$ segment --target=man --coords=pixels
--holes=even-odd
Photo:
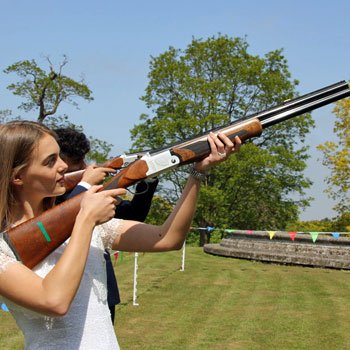
[[[91,166],[87,166],[85,159],[86,154],[90,151],[90,143],[85,134],[72,128],[60,128],[54,130],[58,137],[58,143],[60,147],[61,157],[68,165],[67,173],[69,172],[86,169],[81,182],[71,191],[56,199],[60,203],[86,190],[93,185],[100,184],[109,172],[113,172],[115,170],[108,168]],[[117,208],[115,217],[117,218],[140,221],[145,220],[150,208],[152,199],[158,183],[158,179],[149,179],[141,182],[137,184],[134,197],[131,201],[122,201]],[[108,305],[111,313],[111,317],[113,324],[115,317],[115,305],[120,304],[120,299],[117,281],[109,253],[106,250],[104,256],[106,261],[107,277],[107,295]]]

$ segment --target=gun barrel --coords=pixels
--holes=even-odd
[[[240,123],[245,123],[249,121],[255,122],[255,120],[259,120],[263,129],[301,114],[309,112],[313,110],[346,97],[350,96],[350,91],[348,83],[344,80],[343,80],[333,84],[287,101],[279,105],[234,121],[227,125],[222,127],[218,127],[183,141],[148,152],[153,155],[164,151],[170,148],[183,148],[201,141],[205,141],[209,132],[220,132],[225,129],[235,128]]]
[[[303,106],[311,104],[315,102],[315,108],[317,108],[317,102],[322,100],[327,97],[334,95],[341,92],[349,92],[349,86],[347,82],[343,80],[339,82],[325,87],[306,94],[286,101],[278,106],[262,111],[247,117],[248,119],[253,117],[257,118],[261,121],[268,119],[276,115],[279,115],[284,112],[288,110],[292,110],[297,108]],[[342,96],[338,99],[343,98]]]
[[[278,113],[272,113],[272,115],[264,116],[264,118],[258,118],[261,122],[263,129],[276,124],[294,117],[311,111],[331,103],[350,96],[350,89],[348,88],[343,91],[338,91],[330,95],[318,96],[319,98],[305,101],[301,104],[297,104],[285,110],[283,110]]]

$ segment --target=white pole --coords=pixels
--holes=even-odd
[[[182,255],[182,265],[180,271],[184,271],[185,263],[185,253],[186,239],[183,244]]]
[[[138,262],[138,254],[139,253],[135,252],[134,259],[134,277],[133,294],[133,304],[134,306],[138,306],[139,304],[135,301],[137,301],[137,280]]]

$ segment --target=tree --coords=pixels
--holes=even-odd
[[[152,200],[152,205],[149,213],[146,220],[147,223],[157,225],[162,225],[165,221],[172,210],[173,207],[171,203],[168,202],[165,198],[161,196],[155,195]]]
[[[204,40],[194,38],[185,50],[176,49],[172,47],[157,57],[151,57],[149,79],[145,94],[142,98],[151,114],[141,114],[140,123],[131,130],[133,150],[154,149],[190,138],[238,119],[270,107],[294,96],[294,90],[298,82],[291,79],[286,60],[280,50],[269,52],[262,58],[248,53],[248,44],[245,39],[220,35]],[[308,157],[303,142],[313,123],[310,115],[299,117],[266,130],[262,136],[244,146],[239,154],[211,171],[206,186],[202,186],[199,207],[194,222],[200,226],[222,226],[240,228],[266,229],[271,228],[282,229],[288,221],[296,219],[299,206],[308,204],[308,199],[304,197],[304,189],[310,186],[310,181],[304,177],[305,161]],[[166,193],[167,199],[173,201],[177,199],[188,173],[187,169],[181,168],[165,175],[163,180],[172,182],[173,188]],[[289,198],[291,193],[301,195],[299,200]]]
[[[301,221],[297,221],[293,223],[290,223],[286,228],[287,231],[306,232],[334,232],[334,226],[332,221],[328,219],[323,219],[323,220]]]
[[[19,108],[26,112],[39,109],[37,121],[43,123],[51,128],[66,127],[72,127],[83,132],[83,126],[72,123],[67,115],[57,115],[58,109],[62,102],[67,102],[78,108],[78,103],[74,100],[79,97],[89,101],[93,101],[92,92],[82,79],[78,82],[69,77],[63,75],[63,70],[68,62],[67,56],[63,56],[63,60],[56,70],[48,57],[49,68],[48,72],[38,66],[36,60],[25,60],[17,62],[7,67],[4,71],[6,74],[15,73],[22,79],[19,82],[10,84],[7,88],[14,94],[26,100],[20,104]],[[112,145],[102,140],[89,136],[91,146],[91,150],[87,156],[87,160],[99,163],[104,162],[108,157]],[[0,112],[0,122],[4,122],[14,119],[19,119],[19,117],[14,118],[11,111],[4,110]]]
[[[331,174],[325,179],[328,186],[325,192],[333,199],[337,202],[334,208],[339,215],[344,217],[344,214],[350,214],[350,197],[349,193],[350,187],[350,99],[344,99],[337,102],[333,111],[336,116],[335,126],[333,130],[337,138],[337,142],[328,141],[318,146],[318,148],[323,154],[323,165],[327,166],[331,171]]]
[[[18,107],[26,112],[39,109],[39,112],[37,120],[42,123],[46,117],[56,113],[59,105],[64,101],[69,103],[78,108],[75,98],[80,97],[88,101],[93,100],[92,93],[86,84],[82,81],[78,82],[62,74],[62,70],[68,61],[65,55],[57,70],[56,70],[48,57],[47,59],[49,66],[49,72],[46,72],[38,66],[35,60],[25,60],[17,62],[7,67],[4,71],[5,74],[16,73],[22,79],[20,82],[11,84],[7,87],[13,94],[24,98],[26,100]]]

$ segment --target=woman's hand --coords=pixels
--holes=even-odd
[[[233,143],[224,133],[214,134],[212,131],[207,138],[211,148],[211,153],[205,158],[201,161],[196,163],[194,167],[198,172],[205,172],[213,166],[227,159],[231,153],[239,151],[241,144],[241,140],[236,136]]]
[[[121,188],[116,189],[97,192],[103,186],[99,185],[100,186],[93,186],[85,193],[81,203],[81,208],[80,212],[83,214],[96,225],[101,224],[113,218],[115,214],[116,206],[120,203],[121,199],[118,196],[126,194],[126,190]]]

